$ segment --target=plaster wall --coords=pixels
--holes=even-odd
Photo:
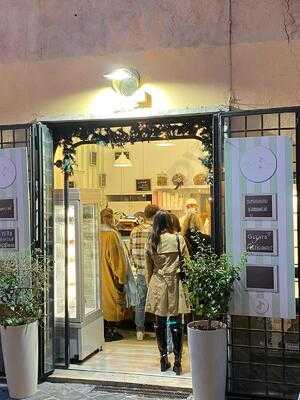
[[[1,0],[0,25],[0,123],[15,123],[43,119],[92,118],[164,114],[215,110],[232,106],[243,108],[259,108],[300,104],[300,95],[298,89],[300,82],[300,31],[300,2],[296,0],[231,0],[231,11],[229,0],[17,0]],[[144,89],[152,95],[152,107],[138,110],[131,100],[120,98],[110,87],[103,74],[119,66],[132,66],[141,73]]]

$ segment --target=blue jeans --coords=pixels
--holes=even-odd
[[[169,320],[168,318],[166,326],[167,332],[167,345],[168,353],[172,353],[173,351],[173,343],[172,336],[170,328]]]
[[[147,286],[146,281],[144,275],[140,274],[137,274],[136,280],[137,294],[137,302],[135,310],[135,318],[136,330],[139,331],[144,331],[145,317],[145,306],[147,294]]]

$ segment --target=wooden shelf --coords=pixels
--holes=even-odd
[[[163,190],[161,191],[168,190],[176,190],[180,191],[187,190],[191,190],[196,189],[194,190],[205,189],[209,189],[209,185],[198,185],[196,186],[184,186],[177,189],[175,189],[175,186],[168,186],[162,187],[164,186],[158,187],[153,187],[152,191]]]

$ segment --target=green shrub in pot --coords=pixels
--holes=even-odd
[[[234,264],[230,256],[226,254],[217,255],[210,246],[202,246],[199,243],[199,249],[195,257],[185,260],[186,268],[188,272],[187,286],[188,296],[191,308],[195,317],[208,321],[208,325],[202,326],[205,330],[205,326],[209,329],[213,328],[211,321],[222,321],[228,312],[235,281],[239,280],[240,269],[245,265],[246,259],[246,254],[242,255],[239,264]]]
[[[192,373],[194,400],[225,400],[226,378],[226,364],[227,354],[226,345],[227,341],[225,320],[228,312],[235,281],[239,280],[240,271],[246,263],[246,254],[242,254],[238,264],[233,263],[231,257],[226,254],[217,255],[212,248],[202,243],[200,238],[197,253],[193,258],[185,260],[187,272],[187,280],[186,284],[189,301],[195,320],[188,325],[188,339]]]
[[[2,250],[0,253],[0,322],[2,347],[5,371],[10,397],[18,399],[28,397],[34,394],[37,388],[38,366],[38,321],[43,321],[45,316],[44,311],[45,299],[48,295],[49,285],[49,273],[52,267],[52,260],[46,257],[39,251],[24,250],[16,251]]]

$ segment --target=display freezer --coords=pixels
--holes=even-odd
[[[80,191],[76,189],[69,189],[68,232],[68,302],[70,333],[70,359],[74,361],[81,361],[101,348],[104,342],[103,316],[101,311],[100,298],[99,255],[98,226],[98,213],[96,201],[94,203],[83,201]],[[54,240],[55,246],[54,254],[55,264],[55,303],[56,355],[64,352],[65,291],[65,236],[63,190],[55,190],[54,198],[55,202],[54,208],[55,224]]]

